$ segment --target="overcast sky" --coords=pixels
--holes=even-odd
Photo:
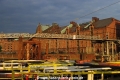
[[[74,21],[78,23],[81,23],[90,21],[92,18],[93,17],[98,17],[99,19],[103,19],[112,17],[117,19],[120,20],[120,3],[118,3],[108,7],[105,6],[107,6],[116,2],[120,1],[120,0],[0,0],[0,32],[9,33],[19,32],[23,32],[34,33],[39,22],[40,23],[44,25],[48,24],[50,25],[55,22],[56,23],[57,23],[61,26],[69,25],[70,21]],[[89,15],[86,14],[88,14],[95,11],[98,10],[100,11],[98,11]],[[98,9],[104,8],[102,7],[106,7],[107,8],[100,10]],[[82,17],[83,16],[85,17]]]

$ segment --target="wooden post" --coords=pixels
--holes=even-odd
[[[109,49],[109,42],[107,40],[107,51],[108,61],[110,61]]]

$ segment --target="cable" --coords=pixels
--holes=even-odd
[[[106,8],[111,6],[120,2],[120,1],[118,1],[116,2],[104,7],[92,12],[87,14],[80,17],[79,19],[91,14],[95,13],[96,12]]]

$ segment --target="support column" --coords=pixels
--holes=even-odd
[[[103,56],[105,51],[104,50],[104,42],[102,42],[102,54]]]
[[[92,73],[88,74],[87,79],[88,80],[94,80],[94,74],[90,74]],[[94,72],[92,71],[87,71],[90,72]]]
[[[101,62],[105,61],[104,60],[104,42],[102,42],[102,53],[101,60],[102,58]]]
[[[114,62],[114,44],[112,40],[112,59]]]
[[[109,49],[109,42],[107,40],[107,47],[106,52],[107,50],[108,61],[110,61]]]
[[[109,44],[107,40],[107,54],[109,57]]]
[[[99,80],[104,80],[104,74],[102,73],[101,75],[101,79]]]

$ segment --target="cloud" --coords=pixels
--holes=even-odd
[[[84,0],[0,0],[0,23],[1,31],[6,32],[30,32],[34,33],[38,23],[40,22],[42,24],[52,24],[53,22],[57,22],[60,26],[67,25],[68,25],[70,21],[75,21],[78,23],[86,22],[90,20],[95,16],[101,18],[114,17],[118,19],[120,19],[119,14],[120,11],[118,7],[119,7],[120,3],[118,3],[114,5],[107,7],[105,9],[95,12],[93,11],[95,11],[100,9],[106,6],[115,2],[120,1],[118,0],[111,0],[107,1],[103,0],[91,0],[93,1],[86,0],[82,1]],[[92,12],[94,12],[95,13],[90,14]],[[78,18],[78,20],[75,19]],[[89,15],[87,15],[88,13]],[[83,16],[85,17],[82,17]]]

